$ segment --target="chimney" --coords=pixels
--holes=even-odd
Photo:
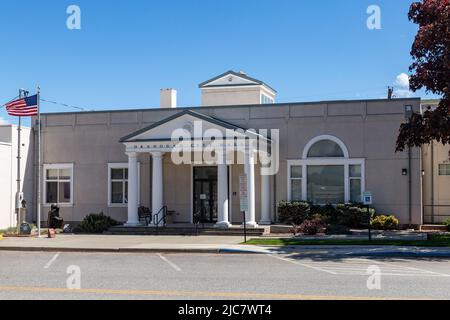
[[[177,106],[177,92],[176,90],[171,88],[166,88],[168,89],[161,89],[160,92],[160,107],[163,108],[176,108]]]
[[[389,86],[388,87],[388,99],[391,100],[393,96],[394,88]]]

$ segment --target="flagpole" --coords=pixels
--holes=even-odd
[[[18,235],[20,232],[20,223],[21,225],[20,217],[21,219],[20,212],[20,202],[21,180],[21,116],[19,116],[17,131],[18,131],[18,136],[17,157],[17,182],[16,199],[16,203],[15,208],[16,206],[17,222],[17,229]],[[22,98],[23,89],[19,89],[19,99]]]
[[[40,88],[38,85],[37,91],[37,95],[38,117],[38,175],[37,182],[38,180],[37,193],[37,219],[38,237],[41,237],[41,126],[40,105]]]

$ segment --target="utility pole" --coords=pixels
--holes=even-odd
[[[22,217],[21,216],[21,203],[23,199],[23,198],[21,190],[21,130],[21,116],[19,116],[18,125],[17,132],[18,130],[18,135],[17,158],[17,179],[16,202],[17,225],[18,234],[19,232],[20,234],[20,226]],[[28,96],[28,92],[24,89],[20,89],[19,92],[19,99]]]

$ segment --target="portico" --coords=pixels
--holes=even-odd
[[[138,158],[145,155],[151,157],[151,214],[158,216],[149,224],[163,226],[162,213],[166,206],[171,209],[170,197],[172,192],[189,194],[190,204],[184,203],[183,210],[189,210],[190,218],[175,222],[195,223],[198,214],[207,217],[207,221],[215,224],[216,228],[229,228],[233,222],[233,217],[239,216],[235,205],[239,202],[238,193],[232,186],[237,173],[247,174],[248,208],[245,221],[248,227],[256,227],[260,224],[270,224],[272,220],[270,198],[270,175],[260,175],[262,166],[258,161],[258,155],[267,154],[267,146],[262,147],[262,143],[257,144],[249,142],[248,136],[256,134],[209,116],[190,111],[183,111],[175,115],[129,135],[119,140],[125,145],[128,158],[128,218],[125,226],[141,226],[138,214],[139,203],[138,202],[139,182]],[[236,135],[227,137],[226,130],[237,130],[245,145],[237,145]],[[258,136],[265,143],[270,140],[262,136]],[[260,192],[259,204],[256,200],[256,195]],[[173,171],[174,166],[178,166],[176,175]],[[222,136],[222,140],[211,137]],[[256,180],[260,181],[260,186],[256,186]],[[226,147],[234,146],[238,149],[231,149]],[[190,175],[189,180],[182,176]],[[197,127],[201,123],[201,130]],[[188,186],[185,181],[190,181]],[[235,203],[231,204],[234,198]]]

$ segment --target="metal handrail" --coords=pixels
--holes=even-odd
[[[164,227],[166,223],[167,211],[167,206],[163,206],[157,213],[153,215],[153,221],[154,225],[159,226],[162,220],[164,223]],[[158,221],[158,218],[161,213],[163,213],[161,219],[160,217]]]

